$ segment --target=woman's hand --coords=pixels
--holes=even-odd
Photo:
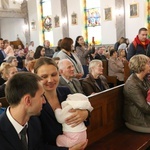
[[[88,141],[87,139],[85,142],[80,142],[80,143],[73,146],[74,147],[69,148],[69,150],[84,150],[87,145]]]
[[[0,109],[2,107],[2,103],[0,103]]]
[[[74,110],[76,109],[72,109],[68,112],[71,112],[73,114],[70,116],[65,120],[66,124],[71,125],[73,127],[77,126],[78,125],[87,119],[88,115],[88,111],[86,110],[80,110],[78,109]]]

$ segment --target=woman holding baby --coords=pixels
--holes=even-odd
[[[67,87],[58,87],[59,79],[59,75],[58,68],[56,64],[52,59],[45,57],[41,58],[39,58],[36,62],[34,68],[34,72],[42,78],[43,86],[45,91],[44,95],[46,100],[46,104],[43,105],[43,108],[41,113],[40,118],[43,128],[44,134],[44,138],[45,142],[51,145],[53,145],[51,150],[82,150],[86,147],[87,143],[87,139],[86,141],[81,141],[80,143],[68,148],[64,147],[57,147],[56,144],[56,140],[57,136],[63,133],[61,124],[57,122],[54,112],[56,108],[61,108],[61,103],[65,100],[67,99],[67,95],[72,93],[70,91]],[[73,127],[77,126],[77,125],[86,120],[88,120],[88,113],[89,114],[87,110],[75,110],[73,109],[69,111],[73,114],[67,118],[65,122]],[[84,123],[88,123],[88,121],[87,122]]]

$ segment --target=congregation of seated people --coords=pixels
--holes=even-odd
[[[65,150],[84,150],[87,144],[87,140],[82,141],[70,147],[59,147],[56,142],[58,136],[63,134],[62,124],[57,121],[54,113],[57,108],[61,108],[62,104],[68,97],[68,95],[78,93],[83,94],[87,98],[95,94],[106,90],[110,88],[108,81],[107,82],[108,77],[116,77],[117,85],[125,84],[124,87],[124,118],[126,127],[137,132],[143,132],[150,133],[149,113],[150,113],[149,105],[150,101],[150,83],[147,78],[150,73],[150,63],[148,54],[143,52],[142,54],[138,53],[140,51],[135,51],[139,55],[131,53],[130,49],[133,50],[134,43],[129,44],[128,38],[121,37],[120,40],[111,46],[102,45],[97,47],[93,44],[86,44],[82,35],[77,37],[75,41],[72,38],[68,37],[58,40],[58,45],[55,51],[51,48],[49,40],[45,40],[43,45],[34,46],[34,41],[31,41],[28,46],[28,42],[25,47],[18,45],[17,49],[15,49],[16,46],[10,44],[8,40],[4,40],[0,37],[0,97],[7,97],[10,105],[2,114],[6,113],[11,118],[10,109],[16,118],[15,110],[21,110],[22,113],[30,113],[28,120],[32,115],[30,112],[34,115],[38,113],[39,115],[38,119],[42,129],[44,142],[49,145],[48,148],[54,150],[60,149]],[[66,119],[66,124],[71,125],[73,128],[83,122],[86,127],[91,123],[89,122],[90,114],[89,109],[74,109],[69,111],[72,114]],[[142,35],[148,31],[144,28],[140,28],[137,36],[134,41],[138,41],[135,48],[142,50],[141,49],[147,45],[147,50],[149,49],[148,44],[150,43],[147,38],[143,41]],[[11,101],[9,94],[16,97],[9,89],[11,89],[16,93],[15,88],[17,89],[17,84],[22,85],[20,88],[21,96],[18,102]],[[35,106],[29,102],[31,98],[34,102],[37,97],[41,97],[40,107],[41,113],[37,112],[33,112],[34,108],[29,108]],[[24,95],[23,84],[27,86],[24,90],[29,91],[30,87],[34,91],[33,85],[38,85],[39,89],[36,87],[34,96],[32,96],[32,90],[29,96],[27,92]],[[129,78],[125,81],[125,64],[129,64],[130,73]],[[16,79],[16,87],[13,89],[10,84],[15,86],[15,82],[11,82]],[[107,67],[104,67],[104,62],[107,62]],[[22,82],[17,80],[17,78],[22,79]],[[26,79],[33,79],[33,82]],[[26,122],[24,125],[31,125]],[[105,70],[108,74],[104,74]],[[25,74],[28,77],[25,79]],[[39,91],[40,95],[36,92]],[[72,46],[74,42],[75,46]]]
[[[144,55],[134,56],[128,61],[132,73],[125,83],[124,76],[125,68],[124,64],[128,62],[127,58],[129,47],[128,39],[122,37],[119,42],[112,46],[101,46],[96,48],[95,45],[86,44],[84,40],[83,36],[77,36],[74,49],[73,44],[74,42],[72,38],[65,37],[59,41],[59,49],[55,52],[50,46],[50,41],[45,40],[43,46],[41,45],[34,47],[34,43],[32,40],[28,48],[28,43],[25,48],[19,48],[15,51],[13,47],[10,44],[8,40],[4,40],[0,38],[0,86],[0,97],[5,97],[7,94],[7,83],[8,83],[17,76],[14,74],[19,74],[18,72],[22,72],[21,74],[27,74],[28,77],[30,73],[39,76],[42,81],[43,86],[42,98],[44,97],[42,110],[39,119],[41,122],[44,129],[44,138],[45,142],[52,146],[53,149],[56,150],[58,147],[56,143],[57,136],[63,133],[62,125],[56,121],[54,114],[55,108],[61,107],[61,103],[66,99],[69,94],[81,93],[87,96],[91,96],[96,93],[106,90],[110,88],[107,79],[109,77],[115,76],[117,80],[117,85],[125,84],[124,92],[125,96],[125,108],[128,112],[124,112],[124,115],[127,127],[138,132],[149,132],[149,122],[147,122],[141,126],[141,120],[144,119],[145,113],[149,115],[149,107],[148,103],[142,102],[146,99],[149,89],[149,84],[145,78],[150,71],[149,58]],[[72,115],[68,118],[67,123],[72,125],[73,127],[76,126],[82,122],[87,126],[89,123],[90,112],[86,109],[82,110],[79,109],[75,110],[71,110]],[[135,94],[130,87],[137,88],[138,84],[132,84],[136,79],[142,87],[143,92],[142,99],[143,101],[136,105],[135,100],[132,95]],[[135,102],[135,109],[140,108],[143,113],[143,117],[139,120],[134,117],[135,121],[132,121],[130,116],[133,116],[131,105]],[[63,150],[70,150],[83,149],[87,146],[87,141],[82,142],[68,148],[65,147],[59,148]],[[103,61],[107,61],[108,65],[106,68],[103,67]],[[107,69],[108,75],[104,75],[105,68]],[[139,31],[139,38],[142,31],[145,31],[145,29]],[[143,86],[143,84],[147,85],[145,90]],[[140,65],[139,59],[143,63]],[[53,125],[51,127],[50,125],[51,121]],[[48,119],[50,123],[46,123]],[[52,134],[52,137],[48,136]]]
[[[60,75],[60,79],[59,86],[65,86],[69,87],[72,93],[83,93],[87,96],[104,90],[109,88],[108,83],[107,85],[107,80],[103,74],[103,63],[100,61],[111,61],[112,58],[111,53],[113,52],[112,47],[108,46],[109,47],[102,46],[95,49],[93,44],[92,46],[85,43],[83,36],[77,36],[75,43],[75,48],[73,52],[73,45],[74,41],[70,38],[66,38],[58,40],[58,46],[59,50],[56,49],[56,52],[54,56],[54,51],[50,47],[50,40],[44,40],[44,46],[40,45],[34,48],[34,41],[31,41],[29,47],[27,43],[23,49],[21,45],[17,46],[17,49],[14,49],[16,46],[10,45],[8,40],[0,39],[0,54],[4,57],[0,57],[0,62],[6,62],[13,66],[17,68],[18,71],[33,72],[34,65],[37,59],[41,57],[48,57],[53,58],[57,62],[59,69]],[[119,65],[124,66],[120,63],[125,60],[124,52],[125,48],[120,47],[118,50],[118,55],[116,54],[117,61],[121,60]],[[6,51],[6,47],[11,47],[15,51],[9,57]],[[110,76],[117,76],[118,84],[124,83],[123,78],[122,74],[121,83],[117,73],[110,74]],[[1,72],[1,86],[6,82]],[[108,62],[108,69],[107,67],[109,73],[110,67]],[[99,66],[100,70],[95,67]],[[123,68],[122,73],[123,75]]]

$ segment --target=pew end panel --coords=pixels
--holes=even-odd
[[[87,130],[89,142],[88,143],[89,145],[95,142],[101,138],[112,132],[123,125],[122,116],[119,114],[122,114],[123,100],[123,85],[121,85],[105,91],[89,96],[89,99],[94,109],[91,114],[90,123],[90,125]]]
[[[86,150],[146,150],[150,149],[150,134],[146,133],[140,133],[133,131],[129,129],[124,125],[123,112],[123,104],[124,100],[123,95],[123,86],[125,85],[120,85],[102,92],[89,96],[89,99],[94,109],[91,113],[90,124],[87,130],[88,135],[88,139],[89,141]]]

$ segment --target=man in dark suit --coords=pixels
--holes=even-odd
[[[54,53],[54,50],[50,48],[50,41],[46,40],[44,41],[45,55],[46,56],[52,58]]]
[[[3,40],[4,39],[0,38],[0,65],[1,65],[3,61],[4,63],[4,60],[6,56],[6,55],[4,51],[4,47]]]
[[[97,50],[97,54],[95,55],[95,59],[98,59],[103,61],[104,59],[106,61],[107,60],[104,54],[105,48],[101,46],[102,47],[98,47]]]
[[[0,115],[0,149],[3,150],[46,150],[50,149],[47,144],[47,147],[44,143],[43,145],[42,138],[42,131],[40,122],[37,116],[35,115],[39,115],[42,108],[43,103],[45,103],[45,100],[43,96],[44,91],[42,86],[40,82],[40,78],[36,75],[31,73],[19,73],[15,75],[8,81],[8,82],[6,86],[6,98],[10,106],[7,109],[7,110]],[[21,132],[24,131],[24,133]]]
[[[58,65],[59,71],[61,76],[60,77],[59,86],[67,86],[70,90],[72,94],[75,93],[81,93],[85,94],[84,93],[82,89],[82,87],[79,80],[74,77],[75,76],[74,69],[75,69],[73,64],[72,63],[69,59],[63,59],[59,61]]]

